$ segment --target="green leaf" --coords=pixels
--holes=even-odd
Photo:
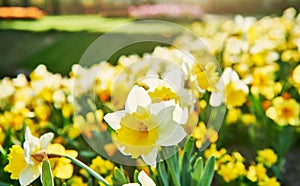
[[[135,184],[136,183],[138,183],[139,182],[138,177],[139,171],[137,170],[134,171],[134,176],[133,176]]]
[[[52,172],[49,160],[48,159],[44,159],[46,160],[43,160],[42,165],[42,175],[41,173],[42,181],[42,185],[45,186],[54,186],[54,184]]]
[[[194,168],[192,175],[192,184],[190,185],[196,186],[200,185],[201,176],[203,168],[203,161],[202,157],[200,157],[196,160],[193,170]]]
[[[182,156],[181,161],[181,166],[180,164],[181,170],[181,184],[184,185],[190,185],[191,175],[191,171],[192,167],[190,161],[192,154],[194,150],[194,143],[195,141],[193,137],[190,137],[190,138],[187,143],[186,143],[184,147]]]
[[[210,186],[214,175],[215,158],[214,156],[211,156],[207,161],[205,166],[201,177],[200,186]]]
[[[114,183],[114,185],[122,185],[127,183],[128,181],[126,178],[126,177],[123,172],[123,170],[122,172],[119,168],[115,167],[114,171],[114,175],[113,175],[112,179]]]
[[[165,150],[166,151],[165,153],[168,151],[167,155],[168,154],[174,154],[174,155],[165,160],[167,165],[168,172],[170,173],[173,183],[176,186],[180,186],[180,162],[178,149],[177,148],[179,147],[165,147],[164,151]]]
[[[169,185],[168,180],[168,171],[167,173],[164,161],[160,161],[158,164],[157,168],[158,172],[158,175],[162,182],[164,186],[168,186]]]
[[[105,186],[109,186],[109,183],[100,175],[89,167],[82,162],[76,159],[69,156],[63,156],[69,159],[75,164],[80,167],[84,169],[90,174],[95,177],[98,181],[102,182]]]

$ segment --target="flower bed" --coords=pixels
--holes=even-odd
[[[5,78],[0,81],[0,123],[1,165],[1,182],[15,184],[17,179],[22,185],[46,183],[73,185],[85,185],[98,182],[102,185],[121,185],[131,183],[131,185],[210,185],[214,176],[214,183],[218,185],[280,185],[287,182],[283,176],[286,156],[299,138],[300,116],[299,96],[300,89],[300,15],[293,9],[288,9],[279,17],[265,17],[261,19],[238,16],[232,20],[213,22],[193,23],[191,28],[202,40],[180,35],[173,43],[185,52],[176,47],[156,47],[151,54],[122,56],[115,67],[106,61],[87,68],[74,64],[68,78],[49,72],[44,65],[40,65],[31,73],[29,78],[22,74],[14,78]],[[198,41],[204,41],[212,53],[218,60],[218,64],[203,54],[203,43]],[[223,127],[219,133],[220,125],[211,124],[209,117],[222,119]],[[235,149],[236,146],[246,148],[246,151]],[[122,165],[135,165],[132,169]],[[146,75],[152,78],[145,80]],[[41,181],[37,179],[41,174]]]
[[[36,7],[0,7],[0,19],[37,19],[41,19],[45,14],[46,13]]]

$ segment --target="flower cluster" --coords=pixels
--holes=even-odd
[[[156,47],[153,52],[142,55],[121,56],[115,66],[106,61],[89,67],[74,65],[68,77],[49,72],[44,65],[39,65],[27,78],[23,73],[14,78],[4,78],[0,80],[0,137],[1,167],[6,167],[0,172],[1,182],[13,182],[18,178],[21,185],[30,185],[41,175],[41,182],[50,177],[46,167],[48,162],[56,185],[87,185],[94,182],[96,178],[100,185],[139,185],[175,185],[211,183],[214,167],[218,176],[216,180],[224,185],[234,183],[238,185],[280,185],[285,157],[299,133],[300,54],[300,17],[294,9],[287,9],[282,16],[257,18],[237,16],[232,20],[216,20],[192,23],[191,28],[199,37],[180,36],[173,42],[177,47]],[[221,107],[227,108],[222,133],[218,134],[219,126],[211,125],[211,117],[223,119],[223,115],[213,109]],[[146,164],[152,166],[141,171],[136,170],[129,176],[132,171],[122,167],[127,161],[139,166]],[[257,152],[255,160],[236,151],[232,152],[228,148],[251,146],[245,149],[250,155]],[[201,40],[205,43],[211,52],[218,59],[219,65],[205,48]],[[210,143],[214,143],[208,149],[202,152]],[[74,163],[82,168],[75,170]],[[203,167],[202,153],[206,162]],[[101,156],[95,153],[95,148]],[[117,160],[113,164],[110,160]]]
[[[247,168],[245,162],[245,158],[238,152],[232,152],[230,155],[225,148],[218,149],[217,151],[216,144],[212,144],[211,147],[204,152],[204,156],[207,157],[214,155],[216,158],[216,162],[215,169],[218,175],[222,177],[223,180],[227,183],[232,183],[238,180],[248,184],[255,183],[260,186],[265,185],[275,185],[279,186],[280,184],[276,178],[277,177],[270,177],[267,172],[269,168],[277,162],[277,156],[272,149],[264,149],[257,152],[256,162],[253,161]]]

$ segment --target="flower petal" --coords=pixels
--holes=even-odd
[[[183,86],[183,75],[182,71],[181,71],[177,69],[166,73],[163,78],[163,80],[167,80],[169,84],[170,84],[177,89],[181,89]]]
[[[48,147],[52,139],[53,139],[54,135],[54,134],[50,132],[45,134],[44,134],[40,137],[41,149],[46,150]]]
[[[223,71],[223,73],[221,77],[221,80],[222,78],[225,85],[226,85],[232,81],[238,81],[239,79],[239,77],[237,73],[232,68],[228,67]]]
[[[156,115],[161,112],[161,111],[167,107],[174,105],[175,105],[175,100],[171,100],[167,101],[163,101],[158,103],[155,103],[150,105],[150,110],[152,114]]]
[[[159,139],[157,142],[158,145],[165,146],[171,146],[176,145],[182,141],[186,136],[186,132],[184,131],[183,127],[175,122],[170,122],[164,129],[160,130],[160,134]]]
[[[225,100],[224,94],[223,90],[219,91],[217,93],[213,92],[212,92],[209,102],[211,106],[215,106],[216,107],[221,105]]]
[[[26,169],[23,169],[20,174],[19,181],[21,185],[28,185],[38,178],[40,175],[40,170],[39,166],[26,165],[28,166],[24,168]]]
[[[139,174],[138,177],[138,179],[142,185],[143,186],[156,186],[155,182],[142,170]]]
[[[147,155],[143,155],[141,156],[144,161],[147,165],[151,165],[154,166],[156,165],[157,151],[157,147],[155,146],[152,151],[148,154]],[[142,184],[143,186],[143,184],[140,179],[139,180]]]
[[[125,106],[125,110],[128,111],[130,112],[128,113],[132,113],[136,111],[137,106],[145,107],[151,103],[151,99],[150,97],[144,88],[140,87],[135,85],[130,92],[127,98]]]
[[[176,105],[175,108],[174,112],[173,113],[173,117],[174,121],[175,121],[180,124],[185,124],[187,122],[188,118],[188,109],[186,107],[182,109],[180,106]]]
[[[109,124],[109,126],[115,130],[119,129],[121,128],[120,123],[122,118],[125,116],[126,113],[123,109],[122,111],[118,111],[113,113],[109,113],[104,116],[104,120]]]
[[[130,183],[126,184],[121,185],[123,186],[140,186],[140,184],[136,183]]]

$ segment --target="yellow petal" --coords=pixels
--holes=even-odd
[[[27,164],[26,164],[24,156],[24,153],[22,147],[18,145],[14,145],[10,148],[10,152],[8,155],[9,164],[7,166],[6,164],[5,171],[11,173],[11,179],[18,179],[21,171],[25,168]]]

